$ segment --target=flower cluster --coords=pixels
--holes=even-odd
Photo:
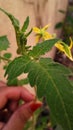
[[[33,30],[36,34],[36,43],[38,43],[41,39],[44,40],[53,39],[57,36],[51,34],[47,31],[46,30],[48,29],[49,25],[49,24],[44,27],[39,29],[40,28],[34,27]],[[73,59],[72,55],[71,50],[73,46],[73,41],[70,37],[70,46],[69,46],[65,43],[62,41],[57,42],[55,45],[55,47],[65,54],[69,59],[73,61]]]

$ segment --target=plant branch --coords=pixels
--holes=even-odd
[[[10,62],[11,60],[7,58],[0,56],[0,60],[1,58],[2,60]]]

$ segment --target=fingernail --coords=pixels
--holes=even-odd
[[[31,112],[32,110],[34,112],[35,111],[42,106],[42,103],[40,102],[35,102],[31,104],[30,105]]]

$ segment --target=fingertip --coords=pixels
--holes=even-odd
[[[30,108],[32,112],[34,112],[39,108],[42,106],[42,102],[38,101],[36,102],[34,102],[30,104]]]
[[[28,90],[27,88],[23,87],[24,88],[20,88],[24,90],[23,91],[21,90],[21,97],[25,100],[23,101],[27,102],[35,100],[35,96],[36,97],[34,93],[29,90],[31,89]]]

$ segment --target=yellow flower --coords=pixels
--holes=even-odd
[[[56,38],[56,36],[51,34],[46,31],[48,29],[49,25],[50,24],[47,25],[44,27],[40,29],[36,27],[33,28],[33,30],[36,34],[36,42],[39,42],[40,39],[45,40]],[[59,49],[61,52],[65,53],[65,54],[69,59],[73,61],[73,59],[72,55],[71,50],[73,46],[73,42],[71,38],[70,39],[70,46],[68,46],[68,45],[61,41],[57,42],[55,45],[55,47]]]
[[[46,40],[54,38],[53,37],[53,35],[52,35],[46,31],[50,25],[49,24],[44,27],[39,29],[40,28],[34,27],[33,26],[33,30],[36,34],[36,42],[38,42],[42,37],[42,40]]]
[[[70,46],[69,46],[63,42],[60,42],[60,41],[55,44],[55,45],[60,51],[65,53],[65,54],[69,59],[73,61],[73,59],[72,55],[71,50],[73,46],[73,42],[71,38],[70,39]]]

